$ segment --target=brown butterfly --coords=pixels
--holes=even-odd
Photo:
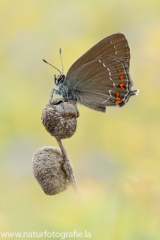
[[[56,68],[60,73],[56,78],[55,74],[55,83],[58,87],[58,89],[52,88],[50,99],[52,101],[53,93],[57,94],[62,95],[64,100],[77,102],[90,108],[98,111],[105,112],[107,106],[124,106],[129,100],[130,96],[137,95],[139,90],[131,91],[131,88],[133,84],[129,71],[130,59],[130,49],[125,35],[121,33],[118,33],[105,38],[90,49],[83,55],[72,65],[67,74],[66,77],[63,73],[63,62],[62,65],[62,73]],[[60,48],[60,56],[62,62],[61,52]],[[46,63],[50,64],[49,63],[43,59]]]

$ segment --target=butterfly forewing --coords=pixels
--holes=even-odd
[[[127,39],[126,39],[125,35],[121,33],[118,33],[107,37],[94,46],[83,55],[72,65],[67,74],[68,77],[77,69],[83,65],[97,58],[103,57],[107,55],[110,56],[114,56],[118,57],[124,61],[127,65],[129,68],[130,60],[130,50]]]
[[[132,81],[129,73],[127,64],[121,59],[117,57],[107,56],[103,57],[97,58],[90,62],[83,65],[77,69],[68,77],[68,74],[66,77],[66,81],[69,91],[73,91],[76,92],[77,100],[82,104],[89,107],[94,109],[98,107],[102,107],[122,104],[127,102],[131,91]]]

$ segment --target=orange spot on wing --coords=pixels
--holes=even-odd
[[[119,104],[123,102],[124,101],[120,101],[118,100],[114,103]]]
[[[124,90],[125,88],[124,87],[125,83],[121,83],[120,85],[119,83],[120,88]]]
[[[119,96],[119,92],[117,92],[116,95],[116,99],[119,99],[116,101],[114,102],[117,104],[119,104],[123,102],[124,101],[118,100],[121,98]]]
[[[124,76],[122,74],[119,78],[122,80],[124,80]]]
[[[121,70],[118,70],[119,73],[121,73]]]
[[[116,95],[116,99],[120,99],[119,96],[119,92],[117,92]]]

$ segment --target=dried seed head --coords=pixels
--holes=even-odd
[[[50,104],[49,102],[43,110],[41,120],[42,118],[42,122],[47,131],[53,136],[59,139],[63,139],[71,137],[75,132],[76,131],[77,121],[76,119],[79,115],[78,111],[75,105],[71,102],[63,102],[63,100],[61,99],[53,99]]]
[[[62,168],[62,166],[64,163],[60,150],[54,147],[43,147],[37,150],[36,150],[33,156],[32,163],[32,167],[34,175],[44,192],[48,195],[54,195],[64,191],[69,187],[70,183],[67,176],[66,175]]]

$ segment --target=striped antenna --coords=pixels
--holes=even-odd
[[[61,53],[61,48],[59,48],[60,55],[62,67],[62,76],[63,74],[63,65]]]
[[[59,69],[58,69],[46,61],[47,60],[42,59],[43,61],[53,67],[61,73],[59,74],[62,74]]]

